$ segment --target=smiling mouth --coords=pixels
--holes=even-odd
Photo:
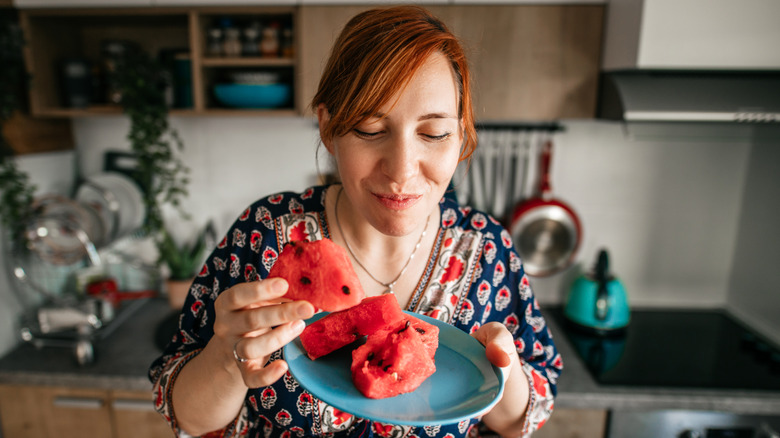
[[[374,193],[375,198],[384,206],[392,210],[404,210],[414,205],[422,197],[421,195],[401,194],[380,194]]]

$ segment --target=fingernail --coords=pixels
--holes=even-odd
[[[277,279],[271,285],[274,292],[277,293],[281,294],[287,291],[288,285],[286,281],[282,279]]]
[[[304,321],[302,320],[296,320],[298,321],[294,321],[291,325],[291,329],[292,329],[294,333],[298,334],[300,333],[305,329],[306,325]]]
[[[302,304],[298,306],[297,311],[299,317],[304,318],[308,318],[312,316],[312,309],[310,305]]]

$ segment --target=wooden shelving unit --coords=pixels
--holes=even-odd
[[[219,20],[228,19],[237,23],[277,21],[294,27],[296,23],[296,8],[279,7],[128,8],[84,9],[32,9],[20,11],[20,19],[28,44],[25,50],[27,69],[31,76],[30,103],[31,114],[36,117],[66,118],[115,114],[122,112],[118,105],[97,102],[84,108],[68,108],[63,103],[59,63],[68,58],[82,58],[90,61],[95,77],[100,77],[101,43],[107,40],[127,40],[138,44],[154,56],[164,51],[176,51],[188,55],[190,63],[192,106],[183,108],[175,107],[170,110],[172,115],[282,115],[297,114],[294,98],[282,108],[266,109],[246,109],[228,108],[217,102],[212,93],[213,88],[229,71],[258,71],[271,70],[279,73],[295,92],[294,80],[299,61],[293,57],[206,57],[207,30],[217,24]]]

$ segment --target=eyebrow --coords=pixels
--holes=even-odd
[[[418,119],[419,121],[423,120],[436,119],[446,119],[450,118],[454,119],[458,118],[456,116],[445,113],[431,113],[422,116]]]
[[[433,119],[447,119],[451,118],[453,119],[457,119],[457,117],[453,115],[446,113],[428,113],[430,114],[425,114],[420,117],[416,120],[421,121]],[[385,113],[378,112],[369,117],[380,119],[384,119],[389,118]]]

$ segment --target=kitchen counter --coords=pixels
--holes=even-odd
[[[56,386],[137,391],[150,390],[152,386],[147,376],[148,369],[153,360],[161,354],[161,350],[157,347],[155,340],[157,325],[173,313],[164,299],[146,299],[128,303],[128,308],[119,313],[117,319],[125,317],[125,321],[113,327],[110,325],[106,327],[111,333],[94,342],[95,359],[93,363],[83,366],[79,366],[72,348],[56,347],[39,348],[27,343],[19,345],[0,360],[0,383]]]
[[[110,336],[95,343],[95,363],[83,367],[79,366],[72,351],[64,348],[39,348],[23,343],[0,360],[0,383],[6,383],[128,390],[146,390],[152,388],[147,376],[148,365],[161,353],[155,342],[157,325],[172,314],[166,300],[152,299],[144,301]],[[594,380],[554,319],[546,318],[564,362],[564,371],[558,383],[557,408],[573,409],[644,410],[675,409],[717,411],[762,415],[780,415],[780,392],[694,389],[618,387],[600,385]]]

